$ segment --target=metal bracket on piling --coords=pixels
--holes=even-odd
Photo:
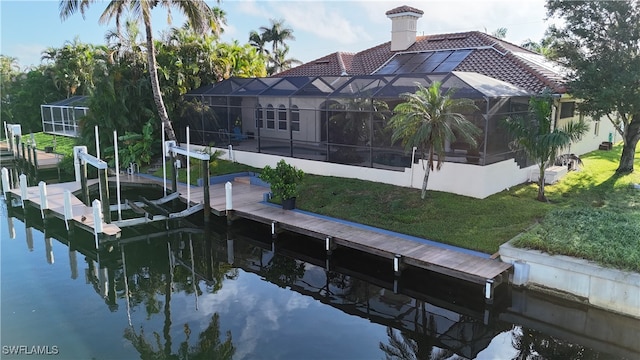
[[[325,241],[325,249],[327,253],[327,255],[332,255],[333,252],[337,247],[333,238],[334,237],[328,236],[326,236]]]
[[[489,309],[485,309],[484,311],[483,322],[485,325],[489,325],[490,317],[491,317],[491,313]]]
[[[276,221],[272,221],[271,226],[271,234],[273,238],[277,237],[277,228],[278,222]]]
[[[396,254],[393,259],[393,268],[394,274],[395,276],[399,276],[401,275],[402,267],[402,255],[398,254]]]
[[[493,283],[494,285],[494,280],[492,279],[487,279],[485,286],[485,301],[488,305],[493,303],[494,295],[494,288]]]

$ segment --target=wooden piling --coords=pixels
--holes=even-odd
[[[210,197],[210,160],[201,160],[202,167],[203,181],[203,201],[204,209],[203,207],[204,215],[204,222],[207,223],[210,221],[211,212]]]
[[[87,177],[87,165],[85,161],[81,159],[80,160],[81,166],[80,173],[80,177],[82,196],[82,200],[86,206],[91,206],[90,198],[89,193]]]
[[[98,170],[100,186],[100,192],[101,190],[100,198],[102,205],[103,218],[105,223],[111,223],[110,201],[109,197],[108,174],[108,170],[104,168],[104,172]]]

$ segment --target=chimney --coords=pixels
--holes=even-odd
[[[386,12],[387,17],[392,20],[392,28],[391,51],[399,51],[406,50],[416,41],[417,21],[424,13],[424,12],[418,9],[404,5],[393,9]]]

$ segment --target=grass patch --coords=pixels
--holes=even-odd
[[[36,148],[44,151],[46,147],[53,147],[54,152],[66,156],[73,156],[73,148],[76,144],[75,138],[63,136],[55,136],[41,132],[33,134],[36,142]],[[22,135],[22,142],[26,143],[31,140],[31,135]]]
[[[348,179],[307,175],[301,186],[301,193],[297,200],[297,206],[302,209],[432,240],[488,253],[495,253],[500,245],[529,227],[538,219],[542,218],[553,206],[535,201],[535,188],[524,186],[494,195],[482,200],[441,192],[430,191],[426,200],[420,200],[420,190],[354,179]]]
[[[216,159],[210,162],[210,176],[214,176],[245,172],[259,172],[261,169],[247,165],[220,159]],[[197,185],[197,179],[203,177],[203,173],[201,168],[200,161],[192,161],[190,168],[190,183],[193,185]],[[187,183],[187,169],[184,167],[178,170],[178,182]],[[161,178],[163,177],[163,169],[159,169],[152,174]],[[167,171],[167,177],[169,180],[171,176],[169,168]]]
[[[593,261],[603,265],[633,271],[640,272],[640,190],[634,188],[633,184],[640,184],[640,174],[637,170],[633,174],[619,175],[615,173],[621,153],[620,144],[611,151],[596,151],[583,156],[584,166],[580,171],[568,174],[561,182],[550,189],[551,198],[557,205],[547,213],[539,225],[512,243],[519,247],[534,249],[554,254],[568,255]],[[637,149],[635,167],[640,166],[640,153]]]

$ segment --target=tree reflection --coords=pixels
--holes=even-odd
[[[263,269],[263,274],[266,280],[275,284],[281,287],[289,286],[293,285],[296,281],[304,276],[305,270],[305,263],[296,261],[298,260],[278,255],[274,255],[269,262]]]
[[[512,360],[577,360],[602,359],[607,357],[589,348],[562,340],[554,338],[548,335],[536,330],[514,326],[512,330],[512,345],[518,352]]]
[[[216,359],[223,360],[232,359],[235,352],[235,348],[232,342],[232,336],[230,331],[226,331],[224,342],[221,339],[219,320],[219,315],[214,313],[207,328],[200,334],[198,340],[194,346],[189,345],[191,330],[187,322],[184,326],[185,339],[180,344],[177,353],[173,353],[171,349],[161,344],[160,334],[153,331],[153,342],[146,339],[143,327],[137,333],[133,327],[125,328],[124,338],[130,341],[134,348],[139,352],[141,359]]]
[[[142,359],[231,359],[235,351],[232,343],[231,332],[227,332],[224,340],[221,340],[219,325],[219,315],[214,313],[207,328],[201,333],[195,345],[189,346],[191,331],[188,323],[184,325],[185,340],[180,343],[177,354],[173,352],[173,342],[171,334],[172,323],[171,318],[171,296],[174,291],[179,291],[187,294],[195,292],[196,296],[202,294],[199,284],[197,269],[206,269],[211,253],[212,247],[205,244],[205,252],[194,252],[192,240],[190,237],[188,249],[184,241],[179,241],[178,246],[172,246],[170,241],[165,244],[157,259],[163,259],[154,263],[151,257],[145,256],[143,260],[136,256],[140,262],[133,267],[134,281],[137,276],[154,281],[149,281],[150,288],[139,288],[141,281],[135,281],[136,286],[130,289],[130,296],[134,298],[139,295],[137,290],[143,290],[145,303],[148,316],[159,311],[163,304],[165,319],[162,334],[165,343],[163,345],[160,333],[153,331],[153,340],[147,340],[143,327],[137,333],[133,327],[125,328],[124,338],[128,340],[140,354]],[[221,288],[223,279],[227,272],[221,269],[214,271],[214,279],[207,280],[216,284],[211,290],[215,292]],[[155,298],[160,294],[164,294],[164,304]],[[175,264],[177,259],[181,259],[182,265]],[[219,268],[216,263],[213,268]]]
[[[454,353],[450,351],[434,351],[434,339],[428,334],[418,334],[395,330],[391,327],[387,327],[387,335],[389,339],[389,344],[379,343],[379,347],[384,352],[386,360],[425,360],[448,359],[452,357]],[[433,324],[433,318],[430,318],[430,324]]]

